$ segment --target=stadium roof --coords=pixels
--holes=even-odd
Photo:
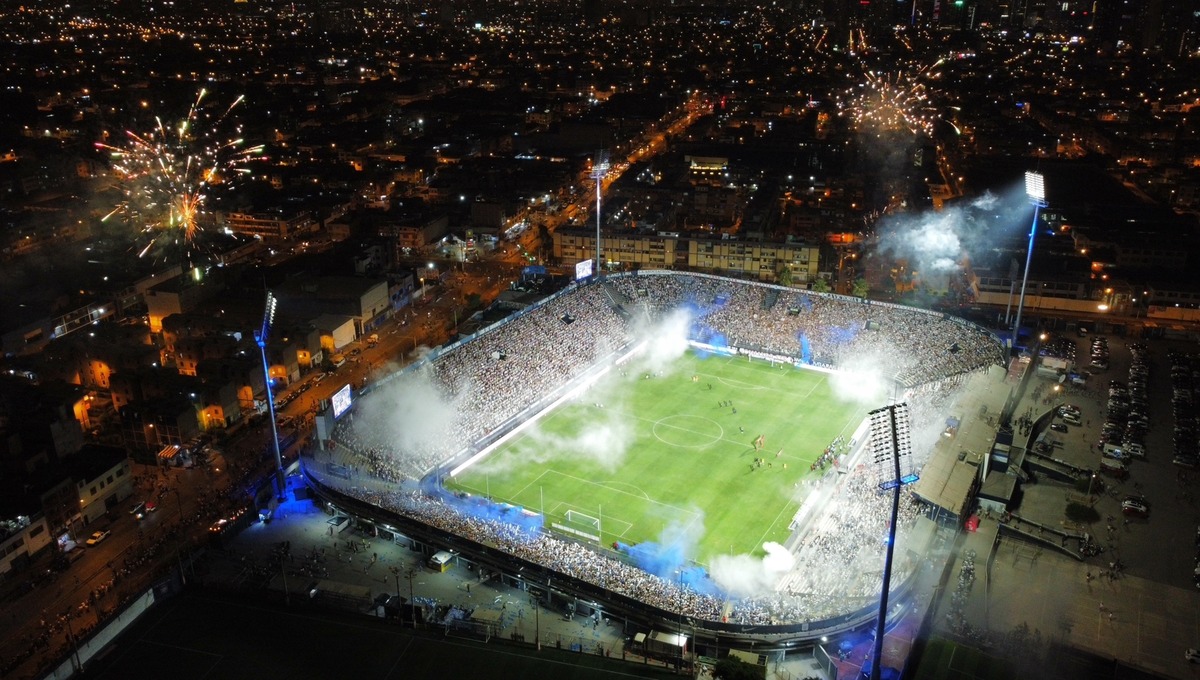
[[[914,489],[915,494],[928,502],[944,509],[957,516],[962,516],[967,504],[972,485],[978,472],[977,462],[971,454],[967,454],[961,461],[957,456],[945,455],[934,455],[922,469],[921,476]]]

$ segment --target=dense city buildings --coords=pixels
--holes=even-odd
[[[775,653],[776,668],[803,649],[827,678],[862,670],[861,649],[848,641],[874,616],[882,556],[871,544],[872,480],[838,469],[863,443],[852,427],[791,461],[803,476],[777,489],[787,530],[730,554],[751,565],[776,556],[775,546],[818,573],[844,556],[808,530],[838,524],[876,579],[834,584],[775,572],[763,591],[730,586],[715,555],[690,552],[672,573],[647,566],[589,504],[557,518],[527,497],[525,513],[545,516],[536,541],[519,542],[506,509],[478,525],[472,499],[491,499],[493,478],[480,490],[456,478],[529,428],[547,452],[709,444],[669,442],[709,420],[732,438],[734,423],[701,414],[662,415],[644,443],[606,414],[675,403],[634,381],[655,384],[667,361],[643,370],[632,358],[665,350],[642,335],[686,311],[679,346],[829,376],[830,385],[891,386],[876,401],[912,400],[928,475],[906,495],[902,552],[946,548],[945,570],[926,574],[903,560],[898,598],[921,625],[918,649],[937,633],[965,647],[989,645],[958,601],[953,606],[912,593],[964,573],[959,527],[1023,513],[1020,488],[1043,475],[1074,493],[1047,503],[1038,522],[1097,572],[1121,564],[1115,519],[1065,517],[1057,503],[1099,506],[1092,481],[1113,471],[1114,411],[1128,440],[1147,409],[1120,403],[1145,363],[1158,363],[1148,391],[1174,395],[1174,450],[1138,463],[1158,471],[1132,483],[1178,475],[1173,520],[1156,508],[1151,543],[1191,546],[1191,376],[1200,327],[1200,15],[1188,1],[102,0],[0,7],[0,598],[13,604],[12,620],[0,621],[0,676],[87,666],[91,645],[136,595],[217,573],[237,533],[291,503],[330,512],[330,532],[355,531],[529,596],[535,611],[622,620],[623,653],[688,667],[759,647]],[[1200,639],[1180,633],[1160,658],[1148,652],[1129,665],[1168,677],[1182,676]],[[1065,389],[1097,402],[1055,456],[1049,430]],[[591,402],[600,434],[546,435],[564,403]],[[779,411],[790,431],[820,431],[841,413]],[[1133,569],[1151,588],[1193,589],[1191,566],[1178,573]],[[750,414],[763,395],[708,396],[725,417]],[[1076,339],[1102,334],[1127,375],[1109,372],[1108,344],[1074,357]],[[472,628],[515,642],[528,617]],[[379,605],[415,624],[414,593]],[[1084,554],[1106,530],[1114,560]],[[1045,179],[1045,196],[1026,195],[1027,172]],[[1072,639],[1067,646],[1102,656],[1101,643]],[[291,598],[287,585],[264,580],[262,590]],[[735,492],[689,486],[706,500]],[[719,386],[759,379],[721,373]],[[775,459],[753,456],[751,476]]]

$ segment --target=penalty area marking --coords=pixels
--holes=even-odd
[[[816,381],[807,393],[801,398],[807,400],[812,394],[816,389],[827,382],[827,376],[822,375],[820,380]]]
[[[764,386],[718,376],[712,376],[716,377],[717,381],[723,385],[728,387],[753,391],[761,391],[769,389]]]
[[[611,481],[611,480],[606,482],[597,482],[598,485],[611,487],[615,485],[624,486],[634,489],[639,494],[646,500],[651,500],[649,495],[639,487],[630,483]]]
[[[626,495],[656,505],[671,509],[684,515],[690,515],[694,518],[701,514],[694,511],[690,511],[676,506],[649,498],[642,498],[629,492],[607,487],[616,493]],[[548,470],[547,472],[571,479],[585,484],[604,487],[605,485],[601,483],[579,478],[572,475],[553,470]]]

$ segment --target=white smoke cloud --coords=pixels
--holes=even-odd
[[[430,442],[442,441],[451,434],[461,399],[446,395],[431,379],[427,371],[413,371],[403,375],[376,390],[370,399],[362,399],[357,405],[354,428],[365,442],[388,442],[390,451],[398,457],[421,455]]]
[[[683,356],[688,349],[688,333],[693,320],[690,312],[682,308],[676,308],[655,323],[643,323],[634,329],[635,337],[646,342],[645,347],[635,360],[634,364],[638,371],[646,371],[654,373],[669,370],[677,359]]]
[[[626,416],[604,401],[605,397],[594,388],[583,396],[587,401],[588,414],[577,422],[578,429],[566,434],[552,433],[540,428],[533,429],[523,443],[522,466],[531,461],[544,462],[559,456],[569,456],[574,459],[587,459],[609,472],[616,471],[623,463],[626,455],[635,438],[635,432]]]
[[[622,393],[616,380],[602,379],[575,399],[574,408],[580,409],[579,417],[572,420],[569,431],[557,426],[563,421],[558,420],[554,432],[544,429],[540,420],[528,429],[521,438],[512,444],[516,449],[513,456],[490,456],[479,464],[479,470],[492,474],[504,473],[512,464],[522,467],[532,464],[544,464],[562,456],[568,456],[575,460],[589,459],[606,471],[615,471],[623,462],[637,436],[631,420],[623,411],[620,401]]]
[[[843,362],[838,371],[830,375],[828,381],[836,398],[842,401],[877,406],[882,403],[886,403],[891,384],[885,375],[894,375],[899,366],[893,361],[870,355],[856,355]]]
[[[606,471],[613,472],[622,465],[637,433],[626,411],[625,394],[618,379],[610,376],[600,380],[575,399],[576,405],[586,411],[566,432],[556,422],[555,433],[536,423],[515,446],[519,448],[515,456],[491,456],[479,464],[480,469],[492,474],[502,474],[510,465],[507,461],[519,461],[520,465],[545,464],[561,456],[589,459]],[[688,351],[687,337],[692,318],[686,310],[675,310],[657,322],[644,322],[634,330],[635,335],[646,342],[644,350],[631,361],[629,371],[635,374],[670,372],[674,363]],[[608,347],[597,350],[607,354]]]
[[[710,578],[725,592],[735,597],[750,597],[771,593],[780,577],[792,569],[795,563],[795,557],[781,544],[774,542],[768,542],[762,545],[767,554],[760,558],[745,554],[730,556],[720,555],[714,558],[709,568]]]
[[[912,246],[932,268],[941,271],[948,271],[957,267],[957,260],[961,257],[963,249],[962,244],[955,230],[960,217],[957,211],[946,211],[937,214],[927,221],[917,226],[908,237]]]
[[[957,270],[965,258],[1006,241],[1028,220],[1028,203],[1022,192],[1015,191],[1001,196],[988,192],[967,202],[951,203],[939,211],[894,214],[884,218],[879,224],[879,251],[893,257],[910,260],[913,271],[944,274]]]

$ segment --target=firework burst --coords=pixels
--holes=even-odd
[[[245,147],[238,125],[228,134],[232,111],[244,101],[243,95],[222,111],[212,112],[203,105],[207,90],[201,89],[184,118],[174,127],[166,125],[156,116],[154,129],[143,134],[126,129],[123,133],[125,144],[120,146],[97,142],[96,147],[109,155],[111,167],[119,182],[123,198],[101,221],[106,221],[115,215],[123,215],[136,224],[145,241],[137,247],[140,258],[166,242],[181,244],[188,248],[195,244],[198,233],[202,228],[205,203],[209,190],[215,185],[229,182],[251,171],[243,166],[252,159],[260,158],[263,151],[262,145]]]
[[[839,98],[838,104],[842,114],[850,116],[859,130],[880,132],[887,131],[908,131],[913,134],[931,135],[936,121],[940,118],[932,103],[924,82],[943,61],[939,61],[930,66],[913,72],[886,72],[866,71],[864,80],[848,90]]]

